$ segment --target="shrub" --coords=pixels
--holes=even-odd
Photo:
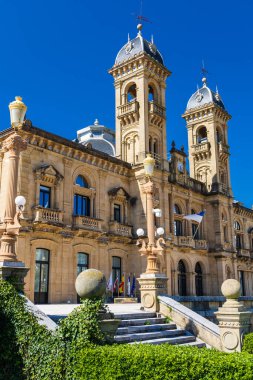
[[[95,349],[89,348],[80,351],[72,350],[71,354],[73,366],[67,369],[66,376],[66,380],[103,380],[168,380],[253,380],[253,359],[251,355],[244,353],[225,354],[214,350],[187,347],[171,346],[166,344],[158,346],[145,344],[146,345],[135,345],[119,345],[96,347]]]
[[[242,350],[243,352],[247,352],[251,354],[253,354],[253,333],[250,333],[246,334],[243,341],[243,345]]]

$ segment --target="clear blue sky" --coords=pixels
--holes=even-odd
[[[136,21],[133,13],[139,14],[140,0],[116,0],[98,1],[74,0],[13,1],[0,0],[0,33],[1,37],[0,82],[0,129],[6,129],[9,125],[8,105],[15,95],[21,95],[28,107],[27,118],[31,119],[34,125],[71,139],[76,138],[76,130],[93,123],[96,117],[109,128],[114,128],[114,90],[112,77],[106,72],[113,64],[118,50],[126,43],[128,31],[133,38],[136,34]],[[163,55],[166,65],[173,73],[167,82],[167,125],[168,149],[173,138],[178,146],[187,145],[187,135],[184,121],[181,117],[189,97],[196,89],[197,83],[201,84],[200,67],[203,58],[209,72],[208,85],[215,90],[216,83],[228,111],[233,117],[229,124],[229,143],[231,150],[231,171],[234,196],[250,208],[253,203],[253,176],[250,168],[252,164],[253,136],[252,105],[253,77],[252,73],[253,61],[252,41],[253,37],[253,0],[214,0],[210,1],[196,0],[192,1],[180,0],[143,0],[143,15],[151,19],[152,23],[144,25],[143,34],[148,40],[153,33],[155,43]]]

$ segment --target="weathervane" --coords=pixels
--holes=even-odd
[[[201,70],[202,76],[202,81],[205,86],[206,84],[206,79],[207,81],[206,77],[206,74],[208,74],[208,71],[205,69],[204,60],[202,60],[202,66]]]

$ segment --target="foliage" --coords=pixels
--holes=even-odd
[[[166,316],[165,319],[165,323],[168,323],[172,322],[172,318],[168,316]]]
[[[66,371],[66,379],[69,380],[135,380],[209,380],[252,380],[253,376],[253,360],[252,356],[246,353],[240,353],[228,354],[208,349],[200,349],[192,347],[171,346],[166,344],[158,346],[145,344],[146,345],[121,345],[105,346],[93,348],[87,348],[84,350],[72,350],[71,354],[73,366]]]
[[[147,320],[144,322],[144,325],[151,325],[151,321]]]
[[[134,379],[161,380],[249,380],[253,379],[253,356],[247,353],[236,354],[227,354],[212,350],[164,345],[159,346],[147,345],[104,345],[105,339],[99,328],[102,304],[102,300],[91,301],[87,300],[61,323],[59,328],[53,333],[49,331],[43,326],[39,325],[36,317],[27,310],[24,297],[18,295],[12,285],[4,281],[0,281],[0,361],[1,365],[0,380],[100,380],[130,380]],[[245,337],[244,350],[252,352],[252,333]]]
[[[253,333],[250,333],[246,334],[243,341],[243,345],[242,350],[243,352],[247,352],[251,354],[253,354]]]
[[[106,311],[102,298],[98,298],[94,300],[86,299],[82,301],[82,305],[75,309],[73,311],[67,318],[63,319],[60,323],[60,327],[58,330],[58,335],[61,339],[68,347],[73,344],[74,344],[76,348],[81,348],[87,345],[94,344],[100,344],[100,345],[105,343],[105,337],[100,328],[99,323],[101,318],[102,312],[106,313]]]

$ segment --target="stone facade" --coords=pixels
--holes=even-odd
[[[152,179],[155,185],[154,206],[163,210],[162,217],[155,220],[156,226],[163,226],[165,230],[165,251],[159,262],[160,270],[167,278],[167,293],[174,295],[219,295],[222,282],[228,278],[239,279],[243,285],[244,295],[252,295],[253,288],[253,211],[233,202],[230,180],[227,122],[230,117],[219,101],[210,100],[193,109],[187,109],[183,116],[186,120],[189,139],[190,177],[186,168],[186,154],[183,148],[179,149],[173,144],[167,161],[166,134],[165,82],[170,73],[157,53],[152,56],[143,49],[131,55],[132,44],[129,40],[124,49],[128,55],[126,60],[118,60],[109,72],[114,77],[116,98],[116,158],[75,141],[71,141],[36,127],[27,119],[19,129],[19,135],[27,141],[27,149],[21,152],[18,177],[18,194],[22,194],[27,200],[22,226],[17,242],[17,256],[30,270],[26,277],[25,293],[33,302],[38,287],[47,293],[46,298],[38,301],[51,303],[76,302],[77,298],[74,285],[78,269],[93,268],[102,270],[108,280],[112,270],[114,257],[119,258],[121,274],[134,273],[137,278],[146,270],[146,259],[138,253],[136,230],[142,227],[146,232],[146,195],[142,190],[145,179],[142,161],[149,151],[157,162]],[[10,128],[0,132],[0,140],[3,148],[0,155],[1,203],[0,217],[3,223],[5,206],[3,202],[7,190],[5,185],[9,164],[9,153],[4,150],[4,142],[16,133]],[[206,213],[198,231],[193,223],[182,218],[184,214],[197,213],[205,209]],[[143,41],[143,46],[148,45],[150,50],[156,53],[154,42]],[[204,126],[208,132],[197,140],[198,130]],[[84,262],[79,262],[79,253],[86,254]]]

